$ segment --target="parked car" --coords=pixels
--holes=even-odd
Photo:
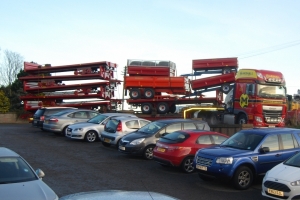
[[[105,113],[97,115],[93,118],[92,118],[86,122],[78,123],[73,124],[68,126],[67,130],[66,137],[73,139],[85,140],[86,141],[91,143],[96,141],[100,139],[101,137],[101,133],[104,129],[105,124],[112,118],[122,116],[132,117],[136,117],[137,116],[133,114],[123,113]]]
[[[44,120],[46,116],[54,114],[63,110],[72,109],[76,109],[78,108],[68,107],[43,107],[38,109],[33,116],[32,126],[40,128],[43,130],[43,126]]]
[[[196,152],[198,149],[205,148],[220,144],[228,138],[228,136],[220,133],[208,131],[198,130],[180,130],[166,135],[160,138],[155,147],[153,153],[153,159],[160,164],[164,166],[171,166],[180,167],[184,172],[189,173],[194,172],[193,160]]]
[[[69,110],[64,110],[49,116],[46,116],[43,124],[43,128],[44,130],[53,132],[58,134],[62,134],[65,135],[66,133],[67,127],[72,124],[80,122],[85,122],[94,117],[100,114],[98,113],[100,112],[86,109],[67,109]]]
[[[38,168],[35,172],[32,168],[22,157],[15,152],[9,149],[4,147],[0,147],[0,199],[14,199],[31,200],[36,199],[43,200],[58,200],[58,196],[56,194],[47,184],[42,181],[42,179],[45,175],[43,171]]]
[[[104,131],[101,132],[101,140],[103,145],[107,147],[111,145],[116,145],[117,149],[118,148],[120,139],[124,136],[131,132],[135,131],[146,125],[150,123],[151,121],[144,119],[140,118],[124,117],[117,117],[109,120],[106,124],[104,128]]]
[[[184,119],[164,119],[162,120],[158,120],[150,123],[134,132],[127,135],[122,138],[119,144],[119,151],[126,154],[136,155],[140,155],[149,160],[153,159],[153,150],[159,138],[175,131],[186,129],[191,129],[208,130],[209,132],[210,128],[209,125],[204,121],[200,120]]]
[[[300,153],[296,154],[282,163],[277,165],[267,172],[263,179],[262,186],[262,195],[274,199],[284,199],[291,200],[300,199]]]
[[[299,143],[300,145],[300,129],[284,128],[265,128],[267,129],[258,128],[256,129],[242,130],[236,133],[221,144],[220,146],[207,148],[198,150],[195,156],[194,163],[201,179],[206,180],[210,180],[214,178],[231,180],[235,188],[242,190],[250,188],[256,176],[263,175],[274,166],[286,160],[300,150]]]

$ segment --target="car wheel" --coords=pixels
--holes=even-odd
[[[121,139],[119,139],[116,144],[116,148],[119,149],[119,147]]]
[[[199,174],[198,173],[199,178],[203,180],[204,181],[212,181],[213,179],[213,178]]]
[[[190,173],[194,172],[193,161],[194,158],[192,157],[187,157],[182,161],[181,165],[181,169],[186,173]]]
[[[86,141],[91,143],[96,141],[98,137],[96,132],[94,131],[88,131],[85,135],[85,139]]]
[[[102,142],[103,146],[108,147],[112,146],[111,145],[111,144],[104,142]]]
[[[150,145],[148,146],[144,149],[144,153],[143,154],[144,158],[148,160],[152,160],[153,158],[153,153],[154,145]]]
[[[66,134],[67,136],[67,130],[68,126],[65,126],[63,129],[61,134],[65,136]]]
[[[241,114],[238,116],[237,123],[238,124],[246,124],[247,122],[247,118],[245,114]]]
[[[239,167],[234,174],[233,179],[233,183],[236,189],[243,190],[244,190],[248,189],[251,185],[253,181],[253,175],[252,170],[245,166],[241,166],[243,167]]]

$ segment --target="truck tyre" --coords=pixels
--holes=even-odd
[[[228,94],[230,92],[231,88],[230,84],[228,83],[226,83],[222,85],[221,88],[221,92],[225,93],[223,94]]]
[[[231,73],[231,69],[227,67],[222,70],[222,74],[226,74]]]
[[[153,109],[152,104],[148,103],[143,103],[141,106],[141,110],[143,114],[151,114]]]
[[[157,108],[157,112],[160,114],[164,114],[168,112],[169,111],[169,107],[167,103],[163,102],[159,103],[158,102]]]
[[[140,99],[141,96],[140,91],[139,89],[134,88],[130,90],[129,93],[130,98],[135,99]]]
[[[176,111],[176,104],[172,104],[170,107],[169,112],[171,113],[175,113]]]
[[[239,115],[237,119],[237,124],[246,124],[247,122],[247,116],[243,113]]]
[[[152,99],[153,98],[155,93],[153,89],[151,88],[146,88],[144,91],[144,97],[147,99]]]
[[[249,188],[252,184],[253,180],[253,175],[252,170],[245,166],[240,166],[235,172],[232,180],[235,188],[241,190],[245,190]]]

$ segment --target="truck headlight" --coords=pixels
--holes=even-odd
[[[255,116],[255,121],[259,122],[263,122],[262,118],[261,117]]]
[[[141,139],[132,140],[134,141],[130,142],[130,145],[138,145],[142,143],[145,139],[146,138],[139,138]]]
[[[290,183],[292,186],[300,186],[300,180],[296,180],[298,181],[294,181]]]
[[[216,163],[221,164],[232,164],[233,160],[233,158],[231,157],[220,157],[216,159]]]

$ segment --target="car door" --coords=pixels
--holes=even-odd
[[[174,123],[172,124],[171,124],[167,126],[163,129],[159,131],[159,132],[155,134],[155,144],[159,139],[159,138],[163,136],[173,132],[175,131],[182,130],[182,123]]]
[[[87,112],[88,116],[88,119],[90,119],[100,114],[97,112],[89,111]]]
[[[299,151],[298,143],[297,142],[293,134],[291,133],[281,133],[283,134],[279,134],[279,139],[282,151],[280,157],[282,162],[286,160],[292,156]]]
[[[202,135],[198,137],[194,144],[192,148],[192,152],[190,152],[194,155],[198,149],[205,148],[212,146],[213,142],[210,136],[211,135]]]
[[[73,123],[86,122],[88,119],[88,115],[87,111],[78,111],[73,113],[73,117],[72,119]]]

